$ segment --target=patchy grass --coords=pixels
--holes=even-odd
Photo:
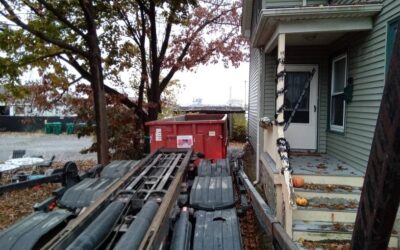
[[[236,141],[244,143],[245,142],[246,142],[247,127],[247,123],[244,114],[233,114],[232,126],[233,128],[232,135],[232,139]]]

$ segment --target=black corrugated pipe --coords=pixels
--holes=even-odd
[[[68,246],[67,250],[73,250],[77,249],[82,250],[91,250],[96,248],[104,239],[113,228],[112,228],[115,223],[118,219],[123,211],[126,204],[127,203],[117,200],[108,205],[107,207],[73,242]]]
[[[151,201],[146,202],[139,213],[137,214],[135,219],[113,249],[116,250],[124,250],[128,249],[133,250],[139,249],[139,247],[157,211],[159,206],[158,206],[157,202],[149,200]]]
[[[176,222],[173,235],[170,249],[177,250],[188,250],[190,249],[190,245],[192,226],[189,220],[189,213],[188,208],[184,207],[181,212],[180,215],[179,220]]]

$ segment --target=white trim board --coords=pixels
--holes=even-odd
[[[362,5],[323,6],[317,7],[302,7],[288,8],[266,9],[261,9],[260,16],[251,44],[255,47],[264,46],[270,43],[271,37],[277,38],[275,34],[313,32],[341,32],[367,30],[372,29],[372,17],[379,13],[382,8],[382,4],[366,4]],[[270,51],[267,47],[266,52]]]

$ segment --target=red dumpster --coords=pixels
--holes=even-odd
[[[195,152],[203,152],[206,159],[215,159],[226,158],[228,140],[227,121],[227,114],[198,114],[196,115],[184,115],[166,119],[148,122],[146,124],[150,130],[150,138],[151,152],[152,152],[160,148],[193,148]]]

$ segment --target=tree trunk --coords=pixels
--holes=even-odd
[[[88,33],[89,61],[91,77],[91,86],[93,90],[94,110],[95,108],[96,127],[97,155],[98,163],[105,165],[109,163],[108,146],[107,119],[105,95],[103,77],[102,67],[101,62],[101,52],[99,47],[99,43],[97,35],[95,19],[94,9],[91,1],[84,3],[88,5],[86,5],[86,17],[88,28]]]
[[[158,119],[158,117],[159,109],[156,107],[149,107],[148,110],[148,121],[153,121]]]
[[[108,146],[107,120],[106,106],[104,90],[104,84],[103,84],[101,63],[99,63],[99,60],[95,54],[93,54],[93,58],[91,54],[90,69],[92,76],[91,86],[93,90],[93,96],[95,113],[96,123],[96,129],[97,151],[97,155],[98,163],[105,165],[109,163]]]
[[[152,84],[152,86],[147,96],[148,98],[148,121],[150,121],[157,120],[158,116],[158,115],[161,111],[160,102],[160,94],[159,87],[157,79]]]

